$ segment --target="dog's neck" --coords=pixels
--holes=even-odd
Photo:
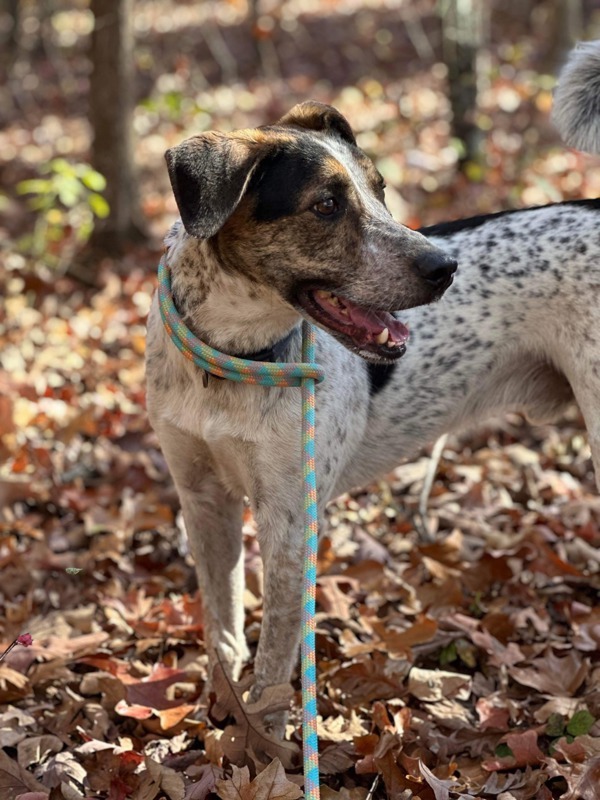
[[[209,244],[189,236],[180,223],[176,223],[165,240],[167,248],[166,258],[171,271],[174,301],[186,325],[200,339],[211,346],[233,355],[251,354],[270,347],[286,337],[301,321],[299,314],[285,304],[274,290],[251,281],[241,274],[224,270]]]

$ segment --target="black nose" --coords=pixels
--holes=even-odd
[[[434,287],[440,287],[445,284],[449,285],[458,265],[456,259],[438,250],[429,250],[416,258],[414,262],[414,268],[418,274]]]

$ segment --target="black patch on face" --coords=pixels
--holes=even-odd
[[[442,237],[451,235],[460,232],[477,228],[489,221],[514,214],[538,210],[542,208],[559,207],[572,207],[587,208],[591,210],[600,210],[600,198],[572,201],[568,201],[521,209],[513,209],[485,215],[480,215],[465,219],[461,219],[437,224],[430,226],[419,228],[417,231],[426,236],[437,236]],[[565,244],[571,240],[564,240]]]
[[[367,367],[370,385],[369,390],[371,396],[374,396],[384,389],[391,379],[394,371],[396,367],[396,363],[386,364],[379,364],[368,362]]]
[[[339,202],[343,182],[335,178],[325,181],[323,177],[323,163],[326,153],[306,137],[297,147],[278,150],[271,156],[264,159],[250,183],[248,194],[255,197],[253,216],[257,222],[270,222],[306,210],[301,205],[301,201],[308,187],[313,185],[317,191],[315,201],[319,200],[319,186],[323,191],[323,199],[335,195]]]

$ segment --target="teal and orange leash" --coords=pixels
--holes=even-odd
[[[301,675],[302,686],[304,787],[305,797],[311,800],[320,800],[317,722],[317,690],[315,628],[316,585],[318,538],[318,516],[315,459],[315,378],[302,379],[302,428],[304,495],[304,546],[302,602]],[[306,363],[313,363],[315,358],[316,329],[305,321],[303,327],[302,360]]]
[[[281,364],[255,361],[227,355],[205,344],[189,330],[179,315],[173,300],[169,270],[164,255],[159,263],[158,274],[159,280],[158,289],[160,313],[167,333],[181,353],[206,373],[230,380],[266,386],[293,387],[301,386],[302,402],[302,435],[304,502],[304,544],[302,612],[301,665],[303,720],[302,724],[303,740],[304,789],[306,800],[320,800],[317,723],[317,695],[315,637],[315,610],[318,534],[318,517],[315,460],[315,386],[324,379],[324,371],[315,361],[316,329],[307,322],[303,322],[302,363]]]

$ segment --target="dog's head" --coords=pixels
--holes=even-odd
[[[390,362],[403,354],[409,331],[390,313],[437,300],[450,285],[457,263],[420,234],[394,222],[385,205],[383,179],[367,156],[359,148],[347,120],[333,108],[314,101],[297,105],[275,125],[225,134],[211,131],[191,138],[166,152],[171,184],[187,234],[210,242],[225,268],[242,273],[252,280],[274,288],[283,301],[333,334],[346,346],[371,361]]]

